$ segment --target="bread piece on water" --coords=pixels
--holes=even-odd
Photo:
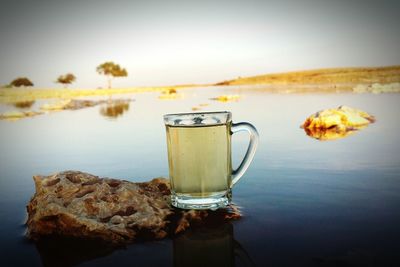
[[[321,140],[331,140],[345,137],[367,126],[371,123],[375,122],[375,117],[363,111],[345,106],[341,106],[336,109],[328,109],[320,111],[308,117],[301,126],[309,136]]]
[[[183,231],[192,225],[208,220],[227,220],[240,218],[240,214],[237,208],[233,206],[217,211],[197,211],[193,210],[187,211],[173,208],[170,204],[170,188],[169,181],[164,178],[156,178],[148,182],[135,183],[123,180],[103,178],[79,171],[65,171],[48,176],[33,176],[36,192],[28,204],[27,236],[32,239],[38,239],[43,236],[51,235],[68,236],[82,238],[99,239],[116,244],[128,243],[138,239],[160,239]]]

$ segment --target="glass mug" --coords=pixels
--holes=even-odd
[[[188,113],[163,115],[166,127],[170,182],[171,186],[171,202],[173,206],[185,209],[210,209],[214,210],[229,204],[232,197],[231,189],[243,175],[249,166],[254,156],[258,143],[258,133],[254,126],[247,122],[232,123],[230,112],[218,112]],[[232,170],[231,159],[231,138],[232,134],[240,131],[247,131],[250,135],[250,142],[244,159],[236,170]]]

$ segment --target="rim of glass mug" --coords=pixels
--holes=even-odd
[[[215,112],[202,112],[180,113],[166,114],[163,116],[165,125],[174,126],[181,126],[186,127],[202,125],[221,125],[226,124],[232,121],[232,113],[228,111],[217,111]]]

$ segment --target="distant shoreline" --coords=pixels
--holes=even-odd
[[[163,92],[173,89],[181,89],[201,87],[224,86],[243,92],[246,91],[253,91],[275,93],[340,93],[344,92],[365,93],[400,92],[400,65],[398,66],[359,68],[338,68],[300,71],[283,73],[260,75],[229,80],[213,84],[197,84],[166,86],[126,88],[104,89],[55,89],[19,88],[0,88],[0,103],[13,103],[21,101],[33,101],[39,99],[49,99],[53,98],[64,99],[69,99],[81,97],[100,96],[108,96],[120,94],[140,93],[149,92]]]
[[[391,83],[400,83],[400,65],[395,66],[375,67],[334,68],[319,69],[269,74],[246,77],[239,77],[236,79],[228,80],[216,83],[215,85],[253,85],[270,84],[277,85],[310,84],[335,84],[339,85],[344,84],[369,84],[378,83],[382,84]]]
[[[32,101],[40,99],[69,99],[81,97],[100,96],[109,96],[121,94],[139,93],[150,92],[163,92],[173,88],[178,88],[180,89],[185,88],[196,87],[193,85],[187,85],[183,86],[174,86],[152,87],[125,88],[105,89],[47,89],[25,88],[0,88],[0,103],[12,103],[22,101]]]

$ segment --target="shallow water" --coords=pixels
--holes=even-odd
[[[74,111],[57,112],[12,122],[0,121],[0,217],[2,221],[0,232],[1,266],[21,265],[38,266],[87,266],[132,265],[197,266],[263,266],[358,265],[399,263],[400,231],[400,152],[399,132],[400,94],[273,94],[241,91],[223,88],[182,89],[183,99],[160,100],[157,93],[147,93],[127,96],[136,99],[117,116],[105,116],[101,106]],[[46,174],[69,169],[85,171],[93,174],[136,181],[145,181],[155,177],[168,175],[168,169],[165,134],[162,115],[166,113],[191,112],[192,107],[207,103],[210,105],[200,107],[202,111],[227,110],[233,112],[233,122],[248,121],[255,125],[260,135],[260,145],[250,168],[233,190],[233,201],[242,208],[243,218],[223,226],[190,231],[177,238],[131,245],[124,249],[109,251],[88,243],[74,249],[68,243],[45,241],[37,245],[24,238],[25,206],[34,192],[32,174]],[[377,122],[358,132],[343,139],[322,142],[307,136],[299,126],[307,116],[321,109],[336,107],[343,104],[364,110],[376,116]],[[233,136],[233,162],[236,167],[244,154],[249,139],[245,134],[240,133]],[[221,103],[209,99],[225,93],[242,94],[240,101]]]

